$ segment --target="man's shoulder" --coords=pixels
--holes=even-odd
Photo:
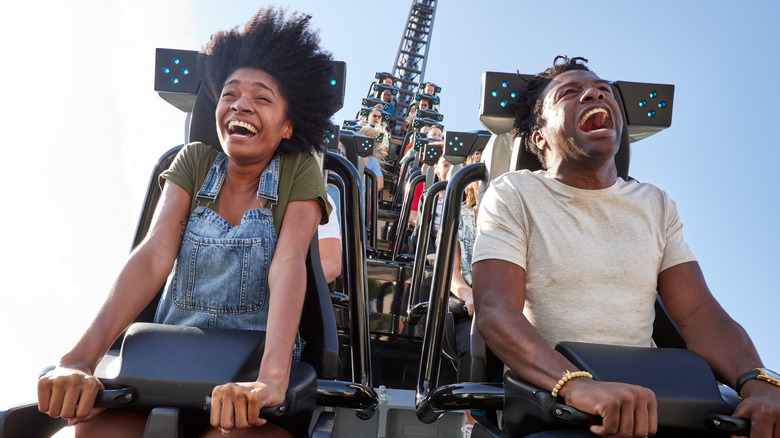
[[[527,170],[519,170],[505,173],[491,181],[487,192],[493,192],[500,197],[524,197],[534,196],[555,191],[552,179],[548,177],[546,171],[542,170],[533,171]]]
[[[523,186],[544,184],[546,177],[546,171],[542,170],[532,171],[525,169],[507,172],[497,177],[491,182],[491,186],[500,186],[519,187]]]
[[[663,198],[668,197],[668,194],[662,189],[652,183],[645,182],[641,182],[632,178],[626,181],[619,177],[618,186],[619,191],[626,194],[644,197],[659,197]]]

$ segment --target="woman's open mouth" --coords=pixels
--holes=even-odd
[[[227,126],[227,131],[229,135],[242,138],[249,138],[257,134],[258,131],[256,127],[251,124],[247,122],[241,121],[231,120]]]

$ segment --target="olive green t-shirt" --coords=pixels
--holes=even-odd
[[[326,191],[322,175],[316,160],[311,154],[305,153],[280,155],[279,181],[277,192],[278,199],[276,203],[269,201],[269,207],[273,215],[275,231],[279,235],[280,230],[287,204],[294,201],[311,200],[316,200],[321,209],[321,224],[327,223],[331,207],[326,198]],[[198,205],[196,195],[202,186],[209,171],[219,153],[217,149],[203,143],[195,142],[186,145],[181,149],[168,169],[162,173],[161,177],[176,184],[190,194],[192,200],[190,214]],[[208,207],[214,211],[218,211],[219,201],[219,194],[216,200],[209,203]],[[205,206],[203,198],[199,201]]]

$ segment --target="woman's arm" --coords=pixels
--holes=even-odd
[[[258,418],[261,407],[280,404],[284,399],[288,384],[293,351],[306,291],[306,258],[312,238],[321,217],[321,209],[315,200],[290,202],[287,206],[276,249],[270,266],[269,279],[270,298],[269,311],[264,353],[257,380],[253,382],[227,384],[216,387],[212,394],[211,424],[226,431],[236,428],[246,428],[265,424],[265,420]]]
[[[456,240],[456,245],[455,249],[451,285],[450,290],[460,299],[465,302],[469,316],[473,316],[474,312],[474,303],[471,286],[468,285],[461,274],[460,268],[462,261],[460,250],[460,242]]]
[[[73,424],[84,420],[91,411],[95,395],[101,385],[92,375],[100,360],[116,339],[132,322],[158,292],[171,270],[181,243],[191,202],[189,194],[175,184],[165,184],[160,202],[148,234],[142,243],[132,252],[113,285],[106,300],[94,320],[73,349],[63,356],[57,368],[40,379],[38,385],[39,410],[52,416],[70,419]]]

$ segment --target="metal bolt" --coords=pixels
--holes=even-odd
[[[557,408],[556,411],[555,410],[557,416],[562,416],[563,414],[563,410],[561,408]]]
[[[123,397],[128,401],[132,399],[132,394],[127,394]]]
[[[285,405],[284,405],[279,408],[280,413],[281,412],[285,412],[287,410],[287,406]]]
[[[720,420],[716,418],[716,419],[713,420],[714,425],[716,426],[720,426],[721,422]]]

